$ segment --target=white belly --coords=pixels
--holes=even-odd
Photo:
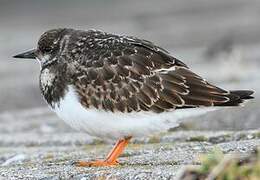
[[[135,137],[146,136],[163,131],[165,131],[170,128],[178,126],[180,119],[191,116],[198,115],[202,114],[210,110],[209,109],[205,110],[206,109],[200,110],[192,109],[188,110],[186,109],[163,113],[158,114],[153,112],[140,112],[122,113],[120,112],[116,113],[103,111],[101,110],[84,108],[80,103],[76,94],[72,86],[70,86],[68,91],[65,96],[60,102],[59,107],[56,103],[54,110],[58,116],[71,126],[77,130],[85,132],[90,135],[105,139],[118,139],[127,136],[131,136]]]

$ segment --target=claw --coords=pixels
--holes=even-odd
[[[112,162],[98,160],[96,161],[92,161],[88,162],[84,161],[77,161],[72,164],[79,167],[102,167],[111,166],[115,166],[119,164],[118,161]]]

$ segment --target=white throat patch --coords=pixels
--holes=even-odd
[[[43,88],[47,86],[51,86],[52,85],[55,78],[55,74],[50,72],[50,70],[46,68],[42,70],[40,77],[40,81],[41,85]]]

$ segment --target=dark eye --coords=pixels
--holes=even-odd
[[[50,47],[45,47],[44,50],[44,52],[51,52],[52,50],[52,48]]]

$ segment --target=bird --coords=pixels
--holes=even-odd
[[[56,28],[44,32],[40,37],[36,48],[14,56],[14,58],[36,59],[40,64],[40,72],[39,81],[41,93],[48,105],[57,115],[74,129],[102,139],[117,140],[116,144],[104,160],[82,161],[75,161],[75,166],[87,167],[114,166],[119,165],[118,159],[132,138],[149,136],[156,133],[166,131],[170,128],[178,126],[179,119],[208,112],[217,107],[238,106],[246,100],[252,99],[253,90],[226,90],[210,83],[190,69],[185,63],[174,57],[166,50],[147,40],[125,35],[119,35],[98,30],[79,30],[68,28]]]

